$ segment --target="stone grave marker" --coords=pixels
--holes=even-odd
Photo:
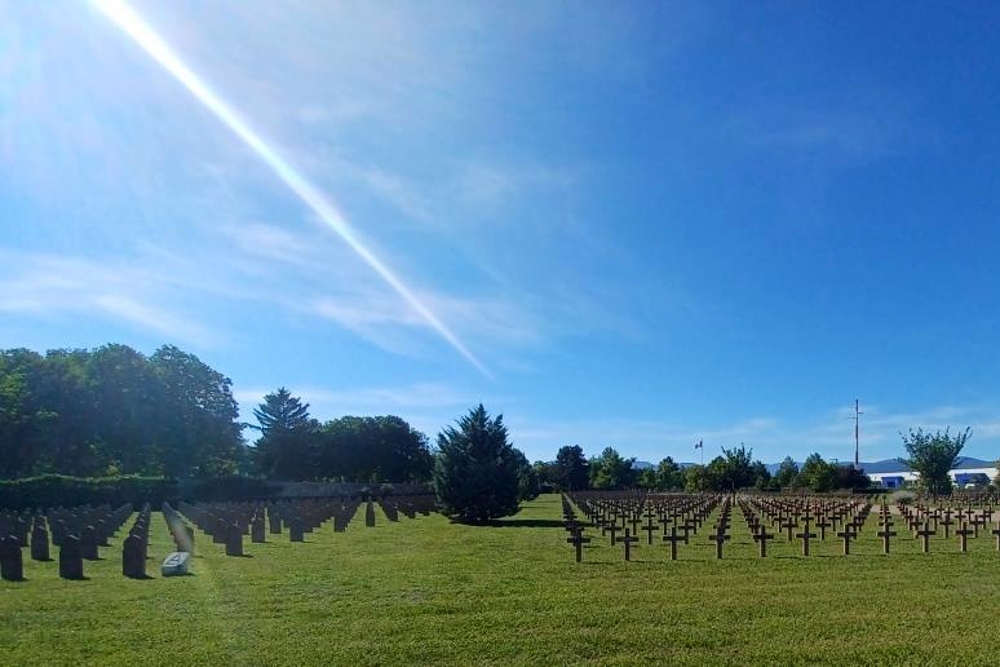
[[[23,555],[21,549],[20,543],[16,535],[11,534],[5,538],[0,538],[0,578],[7,581],[21,581],[24,579],[23,574]]]
[[[50,560],[48,534],[44,527],[40,524],[35,524],[31,534],[31,539],[30,550],[32,560],[45,562]]]
[[[265,543],[265,525],[263,517],[259,515],[255,515],[251,523],[251,539],[252,543]]]
[[[225,536],[225,552],[227,556],[243,556],[242,531],[239,525],[234,522],[228,526]]]
[[[122,565],[123,576],[134,579],[143,579],[147,578],[145,570],[145,546],[142,539],[138,535],[130,534],[123,542]]]
[[[98,542],[95,528],[91,525],[88,525],[83,528],[79,539],[80,547],[80,551],[82,558],[89,560],[99,560]]]
[[[64,579],[73,580],[80,580],[84,579],[83,566],[83,559],[81,553],[79,538],[73,535],[64,535],[59,553],[59,576]]]
[[[293,542],[303,542],[304,540],[303,520],[297,516],[293,516],[288,521],[290,541]]]

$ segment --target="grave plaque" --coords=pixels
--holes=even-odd
[[[186,575],[189,574],[190,553],[186,552],[173,552],[166,557],[161,566],[161,574],[165,577]]]

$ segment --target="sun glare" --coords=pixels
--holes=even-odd
[[[204,81],[188,67],[146,21],[126,3],[119,0],[92,0],[93,6],[120,29],[182,85],[250,148],[298,197],[399,295],[443,338],[463,357],[485,376],[491,377],[490,372],[462,342],[416,295],[389,267],[364,245],[334,203],[286,160]]]

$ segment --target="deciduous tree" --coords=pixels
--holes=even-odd
[[[918,473],[920,486],[930,493],[937,495],[950,494],[953,487],[949,472],[958,462],[959,454],[971,436],[971,429],[967,427],[963,432],[951,436],[948,429],[934,433],[926,432],[919,428],[915,431],[911,428],[908,435],[900,434],[909,457],[901,460],[912,470]]]

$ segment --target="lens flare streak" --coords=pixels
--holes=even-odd
[[[141,16],[122,0],[93,0],[92,5],[121,30],[182,85],[250,148],[277,176],[411,307],[443,338],[463,357],[487,377],[492,377],[489,371],[457,337],[413,292],[389,267],[361,242],[345,218],[328,198],[285,159],[267,142],[231,107],[182,61],[170,47]]]

